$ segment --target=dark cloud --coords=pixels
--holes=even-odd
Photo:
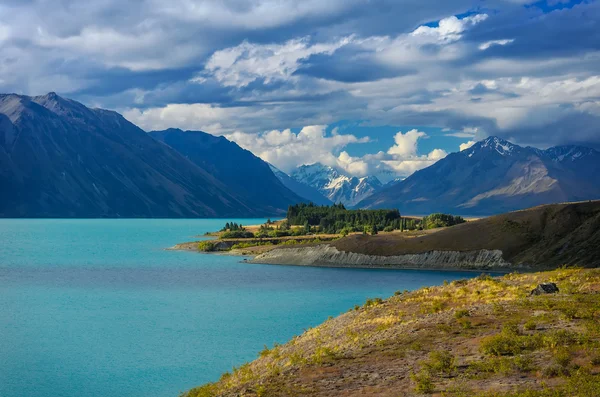
[[[297,75],[303,75],[349,83],[374,81],[386,78],[397,77],[412,74],[416,74],[417,70],[406,68],[395,68],[385,65],[378,65],[373,62],[371,53],[362,53],[361,50],[351,46],[346,46],[331,55],[321,54],[312,55],[308,59],[302,60],[300,67],[295,73]]]

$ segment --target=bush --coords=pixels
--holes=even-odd
[[[411,373],[411,379],[415,384],[415,392],[420,393],[426,394],[430,394],[434,392],[435,388],[430,375],[428,372],[422,370],[418,373]]]
[[[533,320],[528,320],[524,325],[524,329],[527,330],[531,331],[536,329],[537,325],[536,324]]]
[[[446,373],[446,374],[450,373],[454,370],[455,366],[455,357],[451,353],[441,350],[443,351],[434,351],[429,354],[429,358],[421,363],[422,369],[426,371],[430,374]]]
[[[236,230],[234,231],[229,231],[223,232],[220,236],[221,239],[236,238],[253,238],[255,237],[253,233],[248,231],[240,230]]]
[[[210,241],[202,241],[198,243],[198,250],[204,252],[212,252],[216,251],[216,245],[214,242]]]
[[[364,306],[366,308],[379,305],[383,303],[383,299],[381,298],[372,298],[374,299],[368,298],[365,303]]]
[[[456,319],[460,319],[464,317],[469,317],[470,315],[469,311],[465,309],[460,309],[462,310],[457,310],[455,313],[455,317]]]

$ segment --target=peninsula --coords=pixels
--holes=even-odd
[[[382,232],[351,232],[333,229],[333,233],[318,235],[277,237],[250,239],[246,246],[241,246],[239,240],[217,240],[214,244],[220,244],[227,248],[244,248],[232,251],[236,254],[257,255],[249,261],[255,263],[311,266],[346,267],[416,268],[508,271],[513,270],[547,270],[563,265],[574,265],[586,267],[600,267],[600,200],[583,202],[545,205],[467,222],[459,222],[452,226],[421,230],[423,221],[401,221],[398,229],[384,227]],[[201,242],[179,244],[175,248],[197,250]]]

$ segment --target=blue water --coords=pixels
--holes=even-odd
[[[221,228],[225,220],[0,220],[0,397],[132,396],[177,396],[179,392],[218,378],[221,373],[255,358],[264,345],[284,342],[308,328],[364,302],[367,297],[389,296],[396,290],[413,289],[469,276],[455,272],[332,269],[244,264],[236,257],[163,250],[179,242],[192,240],[195,235]],[[245,224],[257,224],[265,220],[233,220]]]

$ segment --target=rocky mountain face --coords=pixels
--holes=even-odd
[[[375,177],[371,176],[360,178],[344,175],[339,171],[331,167],[317,163],[310,165],[304,165],[299,167],[291,173],[291,177],[297,181],[312,187],[316,189],[331,201],[335,203],[341,203],[348,207],[352,207],[382,187],[382,183]]]
[[[301,197],[285,186],[274,174],[267,163],[250,152],[223,137],[219,137],[200,131],[183,131],[179,129],[170,129],[163,131],[155,131],[149,133],[153,138],[170,146],[192,162],[208,172],[214,177],[224,184],[239,197],[243,198],[246,203],[254,207],[263,208],[274,214],[286,210],[288,206],[309,200]]]
[[[31,97],[16,95],[0,95],[0,188],[3,194],[0,198],[0,217],[179,217],[260,216],[274,213],[272,204],[250,202],[217,178],[170,147],[156,140],[117,113],[99,109],[90,109],[79,103],[51,93],[43,96]]]
[[[549,203],[595,199],[600,198],[600,152],[590,148],[575,146],[561,146],[543,150],[515,145],[497,137],[489,137],[466,150],[451,154],[429,167],[419,171],[404,180],[382,189],[358,204],[362,208],[398,208],[405,214],[426,214],[434,212],[445,212],[467,215],[489,215]]]
[[[275,175],[283,184],[285,186],[299,196],[305,199],[305,201],[313,203],[319,205],[331,205],[334,203],[327,198],[316,189],[310,186],[300,182],[290,177],[289,175],[272,165],[270,165],[272,171]]]

